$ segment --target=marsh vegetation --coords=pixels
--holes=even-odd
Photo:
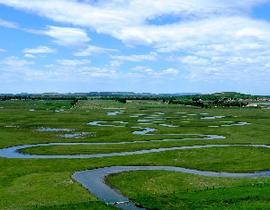
[[[72,179],[72,174],[76,171],[114,166],[175,166],[205,171],[240,173],[252,173],[258,171],[269,170],[270,148],[245,147],[244,145],[269,145],[270,110],[256,108],[208,108],[188,107],[183,105],[160,103],[156,101],[124,103],[108,100],[87,100],[77,101],[75,105],[69,100],[48,101],[44,100],[8,100],[0,102],[0,149],[7,148],[19,145],[31,145],[51,143],[91,143],[87,145],[57,145],[26,148],[22,152],[26,154],[53,155],[64,155],[114,153],[198,145],[236,145],[231,147],[203,148],[180,150],[173,150],[154,153],[85,159],[26,159],[0,158],[0,209],[115,209],[106,205]],[[269,188],[270,184],[270,178],[266,177],[256,178],[233,178],[211,177],[180,173],[160,171],[135,171],[111,175],[107,179],[108,183],[119,190],[133,201],[149,209],[246,209],[267,208],[270,204]],[[226,138],[203,138],[202,136],[212,135]],[[74,134],[86,134],[79,137]],[[64,110],[59,113],[55,110]],[[143,133],[137,133],[141,131],[148,131]],[[113,112],[118,114],[107,114]]]

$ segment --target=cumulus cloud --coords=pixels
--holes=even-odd
[[[179,74],[179,70],[178,69],[170,68],[166,68],[168,69],[164,69],[161,73],[163,75],[178,75]]]
[[[9,21],[1,19],[0,20],[0,26],[8,28],[18,28],[18,25],[16,23]]]
[[[270,24],[262,21],[255,20],[248,18],[248,14],[251,8],[267,1],[265,0],[247,0],[243,1],[223,0],[192,0],[188,1],[182,0],[171,0],[167,1],[159,0],[151,0],[145,1],[141,0],[121,1],[117,0],[107,1],[76,1],[63,0],[59,1],[48,0],[45,5],[43,0],[38,0],[30,2],[26,0],[0,0],[0,4],[11,6],[17,8],[26,10],[51,19],[58,22],[66,23],[94,29],[96,32],[108,34],[126,43],[139,44],[146,44],[154,46],[158,51],[163,52],[179,51],[186,48],[190,48],[202,44],[208,44],[227,41],[228,39],[232,39],[237,43],[241,37],[250,38],[248,37],[258,38],[268,42]],[[70,45],[88,42],[89,38],[84,30],[75,28],[65,28],[49,26],[45,34],[54,38],[57,43],[64,45]],[[179,17],[179,21],[173,24],[157,25],[150,24],[146,21],[162,17],[162,15],[169,15]],[[75,54],[85,56],[97,52],[103,52],[104,50],[91,45],[88,49]]]
[[[82,70],[82,72],[84,76],[97,77],[107,77],[111,78],[116,77],[114,76],[118,74],[115,70],[107,68],[103,68],[91,67],[93,68],[89,67],[91,68],[86,68]]]
[[[152,69],[152,68],[144,66],[137,66],[132,69],[132,70],[137,72],[146,73],[151,73],[155,71]]]
[[[35,48],[28,48],[24,49],[24,53],[29,54],[43,54],[54,53],[55,51],[55,50],[47,46],[39,46]]]
[[[25,30],[25,31],[36,34],[44,35],[48,36],[52,38],[56,44],[69,47],[69,46],[74,47],[81,47],[86,45],[90,40],[90,38],[87,33],[84,29],[71,27],[67,27],[51,26],[51,25],[46,27],[48,28],[44,30],[37,30],[29,29]]]
[[[31,65],[35,64],[34,63],[34,62],[23,59],[13,56],[9,57],[7,57],[2,60],[0,60],[0,64],[4,66],[15,68],[20,68],[25,67]]]
[[[43,33],[55,39],[55,42],[58,44],[66,46],[78,46],[83,45],[88,42],[90,41],[90,39],[85,31],[81,29],[77,28],[66,27],[48,26],[48,30]]]
[[[156,53],[151,53],[149,54],[139,54],[127,55],[123,55],[111,56],[111,57],[113,60],[123,62],[123,61],[136,62],[150,61],[154,61],[158,58],[157,57]]]
[[[84,60],[70,59],[60,59],[62,60],[57,60],[57,63],[61,65],[66,66],[74,67],[86,65],[91,63],[92,62],[88,60]]]
[[[251,9],[267,2],[269,0],[244,0],[240,1],[230,0],[166,0],[116,0],[106,1],[100,0],[96,1],[62,0],[57,1],[51,0],[44,1],[40,0],[31,1],[25,0],[0,0],[1,4],[30,12],[50,19],[58,23],[72,25],[73,27],[66,27],[48,26],[47,30],[42,31],[42,34],[52,37],[57,44],[68,46],[84,46],[84,49],[73,54],[78,57],[88,56],[95,54],[110,53],[115,51],[110,49],[89,45],[90,39],[85,31],[89,29],[99,34],[106,34],[120,40],[128,45],[135,46],[145,45],[157,54],[112,55],[110,68],[119,66],[123,62],[138,62],[157,61],[159,57],[169,56],[168,62],[174,63],[170,66],[178,65],[189,74],[189,78],[202,80],[216,78],[230,79],[245,78],[249,80],[255,78],[262,78],[269,74],[270,42],[270,22],[255,19],[250,15]],[[150,75],[156,72],[160,75],[170,74],[177,75],[180,71],[169,66],[161,71],[156,71],[151,68],[141,69],[141,74],[144,70]],[[166,21],[161,24],[155,24],[155,21],[164,17],[169,17],[176,20],[172,23]],[[240,72],[246,72],[245,76]]]
[[[87,60],[63,59],[56,60],[56,62],[42,67],[35,65],[34,66],[35,62],[23,59],[15,56],[11,56],[0,60],[0,76],[1,80],[14,82],[19,80],[22,81],[36,81],[51,82],[55,81],[68,82],[79,82],[88,81],[95,78],[113,78],[114,76],[120,74],[115,70],[110,68],[104,67],[95,67],[90,65],[91,62]]]
[[[137,25],[145,22],[145,20],[161,16],[161,15],[168,14],[178,15],[184,17],[202,17],[219,14],[224,15],[230,15],[234,14],[245,13],[252,7],[265,2],[265,0],[247,0],[243,1],[223,0],[202,0],[198,2],[197,0],[191,0],[187,1],[183,0],[170,0],[166,1],[162,0],[150,0],[146,1],[142,0],[117,0],[105,1],[101,0],[93,2],[76,0],[72,1],[68,0],[63,0],[57,1],[51,0],[47,0],[45,5],[43,0],[37,0],[30,2],[27,0],[0,0],[0,3],[5,5],[27,10],[52,19],[59,22],[70,23],[78,25],[89,26],[93,27],[99,30],[104,26],[112,29],[116,24],[120,24],[120,28],[125,25]]]
[[[90,46],[75,53],[74,52],[74,56],[83,57],[92,56],[90,55],[99,54],[104,54],[109,53],[116,52],[119,50],[113,49],[105,48],[92,45],[90,45]]]
[[[51,0],[47,0],[45,5],[43,0],[37,0],[29,2],[28,0],[0,0],[0,3],[5,5],[14,7],[19,9],[23,9],[51,19],[58,22],[73,24],[92,28],[99,32],[103,32],[116,35],[126,28],[147,25],[147,20],[157,18],[163,15],[171,15],[178,16],[185,19],[191,17],[191,19],[206,18],[220,16],[246,14],[250,9],[252,7],[265,2],[265,0],[247,0],[243,1],[223,0],[202,0],[198,2],[197,0],[170,0],[166,1],[162,0],[150,0],[146,1],[142,0],[118,0],[104,1],[100,0],[95,3],[87,1],[78,1],[63,0],[57,1]]]
[[[168,76],[166,77],[177,76],[179,74],[179,70],[174,68],[168,68],[160,70],[155,70],[149,67],[143,66],[137,66],[131,69],[137,73],[136,76],[141,76],[145,77],[146,76],[157,77]]]
[[[55,51],[55,49],[53,49],[47,46],[39,46],[35,48],[27,48],[23,50],[23,52],[26,58],[27,57],[32,58],[36,56],[34,55],[41,54],[47,54],[54,53]]]

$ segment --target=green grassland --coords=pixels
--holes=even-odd
[[[43,154],[85,154],[106,153],[188,145],[223,144],[269,144],[270,110],[264,109],[242,108],[222,108],[202,109],[177,105],[170,105],[152,101],[140,101],[124,104],[113,101],[89,100],[80,102],[73,107],[71,101],[0,101],[0,149],[16,145],[58,142],[115,142],[148,140],[170,138],[177,138],[173,142],[159,142],[137,143],[125,145],[88,145],[39,147],[22,150],[26,153]],[[76,171],[109,166],[126,165],[159,165],[178,166],[203,170],[237,172],[250,172],[270,169],[270,152],[264,148],[229,147],[231,148],[224,148],[192,149],[122,157],[118,157],[87,159],[63,159],[43,160],[10,159],[0,158],[0,209],[43,209],[114,209],[114,207],[108,206],[99,201],[70,177]],[[133,200],[149,209],[270,209],[270,178],[239,179],[225,178],[212,178],[172,172],[149,171],[147,172],[131,172],[119,174],[108,177],[107,181]],[[158,122],[150,125],[138,125],[137,118],[129,117],[138,114],[152,115],[156,112],[164,112],[164,123],[179,126],[175,128],[161,127]],[[37,129],[42,127],[75,129],[75,132],[93,132],[97,134],[78,139],[71,139],[58,137],[64,132],[38,132]],[[223,140],[196,140],[190,141],[184,140],[179,137],[165,136],[172,133],[177,134],[207,134],[222,135],[227,138]],[[116,121],[124,121],[128,123],[125,127],[100,127],[87,125],[88,122],[96,120],[108,121],[108,125]],[[158,129],[153,134],[163,134],[150,136],[132,135],[132,131],[139,130],[133,126],[149,127]],[[239,122],[244,121],[252,124],[243,126],[211,128],[207,126],[226,124],[228,121]],[[122,114],[114,116],[107,116],[108,108],[115,108],[125,110]],[[209,116],[227,116],[221,119],[200,120],[200,113],[209,113]]]

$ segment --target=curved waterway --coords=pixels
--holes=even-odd
[[[0,149],[0,157],[8,158],[31,159],[57,159],[55,158],[63,159],[86,158],[99,158],[106,157],[123,156],[140,154],[155,153],[165,151],[171,151],[184,148],[182,147],[162,148],[146,150],[140,150],[129,152],[123,152],[98,154],[72,155],[44,155],[26,154],[21,151],[29,148],[41,147],[52,146],[61,146],[84,145],[109,145],[130,144],[145,143],[152,142],[150,143],[159,142],[172,142],[176,141],[199,140],[216,140],[225,139],[225,136],[212,135],[190,134],[178,134],[178,136],[190,137],[195,136],[195,138],[170,139],[153,140],[141,141],[119,142],[105,143],[56,143],[38,144],[22,145],[16,146]],[[167,135],[173,135],[172,133]]]
[[[234,173],[222,172],[204,171],[179,167],[165,166],[115,166],[109,167],[75,172],[72,177],[90,192],[105,203],[126,210],[140,210],[145,208],[139,207],[118,191],[107,185],[105,181],[106,177],[112,174],[131,171],[140,171],[159,170],[185,173],[204,176],[217,177],[223,177],[246,178],[270,176],[270,170],[251,173]],[[72,145],[103,145],[126,144],[153,142],[189,140],[214,140],[223,139],[226,137],[214,135],[186,134],[182,134],[188,138],[178,139],[167,139],[143,141],[124,142],[112,143],[55,143],[41,144],[23,145],[0,149],[0,157],[7,158],[34,159],[41,159],[64,158],[68,159],[77,158],[94,158],[111,157],[143,154],[156,153],[168,151],[185,150],[191,149],[214,148],[241,147],[264,148],[270,149],[270,145],[235,145],[231,144],[217,145],[206,145],[184,146],[143,150],[128,152],[122,152],[102,154],[76,155],[38,155],[21,153],[23,149],[37,147]]]
[[[193,169],[189,169],[180,167],[162,166],[112,166],[114,167],[109,167],[90,170],[85,171],[77,172],[73,174],[73,178],[98,198],[104,202],[108,204],[113,205],[121,209],[128,210],[140,210],[145,209],[137,206],[131,201],[126,197],[116,190],[107,185],[105,181],[106,177],[110,175],[124,172],[133,171],[166,171],[186,173],[190,174],[206,176],[215,177],[223,177],[246,178],[259,177],[270,176],[270,171],[266,171],[251,173],[234,173],[220,172],[202,171]]]

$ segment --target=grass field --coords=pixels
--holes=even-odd
[[[109,143],[155,140],[162,139],[174,139],[174,141],[124,144],[97,145],[54,146],[29,148],[21,151],[25,153],[42,154],[86,154],[107,153],[189,145],[222,144],[269,144],[270,110],[249,108],[223,108],[202,109],[177,105],[170,105],[151,101],[122,104],[114,101],[101,101],[97,100],[81,101],[73,107],[70,101],[14,101],[0,101],[0,149],[16,145],[33,144],[55,142],[92,142]],[[270,154],[267,148],[259,148],[232,147],[222,148],[195,149],[118,157],[87,159],[10,159],[0,158],[0,209],[91,209],[115,209],[106,205],[90,194],[76,182],[70,176],[76,171],[109,166],[150,165],[159,165],[178,166],[195,169],[215,171],[238,172],[250,172],[266,170],[270,169]],[[149,209],[270,209],[270,178],[215,178],[171,172],[151,171],[127,172],[107,177],[108,183],[117,188],[135,202]],[[194,134],[216,135],[226,136],[226,139],[210,140],[184,140],[182,136],[173,136],[169,134]],[[67,133],[76,133],[87,132],[96,134],[78,138],[62,138],[61,135]],[[157,129],[150,135],[135,135],[131,133],[148,127]],[[51,128],[70,129],[70,131],[40,132],[38,128]],[[92,126],[86,124],[93,121],[104,121],[102,125],[119,125],[122,127],[100,126]],[[247,122],[251,125],[239,126],[225,126],[239,122]],[[123,113],[113,116],[106,115],[116,110],[123,110]],[[206,116],[225,116],[217,119],[201,119]],[[175,127],[167,127],[160,124],[172,125]],[[122,124],[116,121],[122,121],[126,124]]]

